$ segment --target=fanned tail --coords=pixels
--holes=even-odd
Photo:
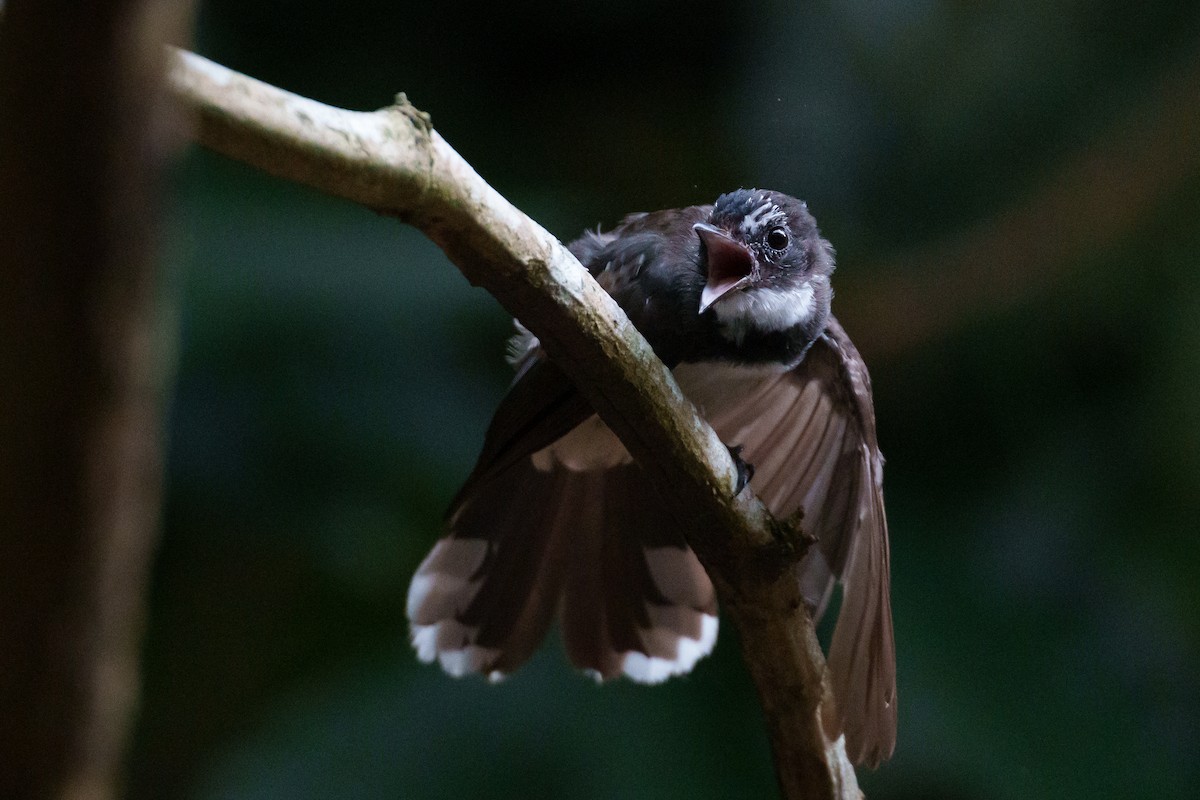
[[[496,679],[515,670],[531,656],[545,635],[556,609],[560,611],[565,646],[572,664],[601,680],[625,675],[638,682],[655,683],[690,670],[713,647],[718,629],[714,588],[670,516],[633,463],[602,471],[538,470],[528,458],[475,486],[449,519],[449,534],[437,542],[418,570],[409,590],[408,609],[414,646],[423,662],[437,661],[449,675],[480,673]]]

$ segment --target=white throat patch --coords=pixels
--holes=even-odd
[[[815,310],[815,292],[811,281],[786,290],[757,288],[739,292],[730,296],[721,298],[713,307],[723,331],[736,342],[741,343],[749,329],[765,332],[784,331],[810,320]]]

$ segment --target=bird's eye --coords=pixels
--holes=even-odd
[[[767,234],[766,243],[771,249],[780,251],[786,249],[790,240],[788,233],[784,227],[775,227]]]

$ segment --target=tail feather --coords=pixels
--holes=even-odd
[[[417,571],[409,591],[408,608],[414,646],[421,660],[439,663],[451,675],[482,673],[496,679],[520,667],[536,650],[558,610],[567,655],[573,664],[602,680],[624,675],[641,682],[654,683],[687,671],[714,646],[717,631],[716,600],[711,582],[679,531],[678,522],[668,514],[633,464],[603,471],[539,470],[527,459],[476,486],[451,515],[448,535],[439,541]]]
[[[691,670],[698,659],[711,652],[717,633],[716,601],[713,586],[692,551],[686,546],[678,524],[649,486],[639,468],[630,464],[593,476],[593,480],[603,480],[604,512],[602,523],[576,532],[593,540],[576,554],[578,567],[567,581],[562,616],[564,638],[572,663],[605,679],[623,675],[640,682],[655,683]]]
[[[416,573],[409,590],[407,609],[418,657],[425,662],[438,661],[450,675],[484,673],[495,680],[518,668],[532,655],[548,630],[561,590],[564,567],[564,544],[553,539],[555,506],[545,500],[554,495],[559,475],[539,472],[526,463],[514,465],[475,491],[470,502],[461,505],[450,520],[450,534],[437,542]]]

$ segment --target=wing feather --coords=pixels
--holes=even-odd
[[[422,566],[410,594],[415,643],[425,659],[438,658],[449,672],[509,672],[526,659],[540,641],[557,606],[571,662],[605,679],[622,673],[652,683],[687,670],[712,647],[717,628],[712,587],[671,519],[656,519],[654,510],[663,507],[627,456],[591,464],[568,453],[608,432],[562,372],[546,359],[529,357],[489,428],[480,460],[448,512],[449,532]],[[837,704],[826,711],[829,734],[845,733],[850,757],[875,765],[893,752],[896,724],[894,645],[889,594],[889,551],[882,495],[882,458],[877,445],[869,378],[864,363],[833,317],[799,366],[788,372],[750,371],[713,378],[711,364],[695,372],[701,384],[688,386],[689,365],[679,365],[675,375],[725,443],[743,445],[743,457],[756,468],[752,486],[776,517],[802,513],[805,526],[820,542],[797,570],[803,593],[815,616],[823,614],[836,579],[843,583],[843,599],[828,659]],[[488,541],[481,565],[473,562],[480,556],[478,541]]]
[[[519,376],[502,401],[489,426],[483,447],[472,472],[450,504],[446,519],[452,518],[480,487],[529,456],[560,439],[593,414],[591,407],[561,370],[546,358],[536,358],[523,365]]]
[[[756,468],[751,485],[775,516],[786,517],[802,511],[805,528],[818,538],[818,548],[808,554],[798,570],[805,599],[819,618],[829,600],[835,579],[843,583],[843,599],[828,659],[837,703],[826,719],[831,736],[844,731],[850,757],[875,765],[894,750],[896,723],[895,657],[890,603],[888,534],[882,496],[883,459],[877,445],[869,377],[865,365],[838,322],[832,318],[799,367],[784,373],[761,372],[747,377],[735,398],[725,402],[700,390],[698,402],[723,442],[743,445],[742,457]]]

